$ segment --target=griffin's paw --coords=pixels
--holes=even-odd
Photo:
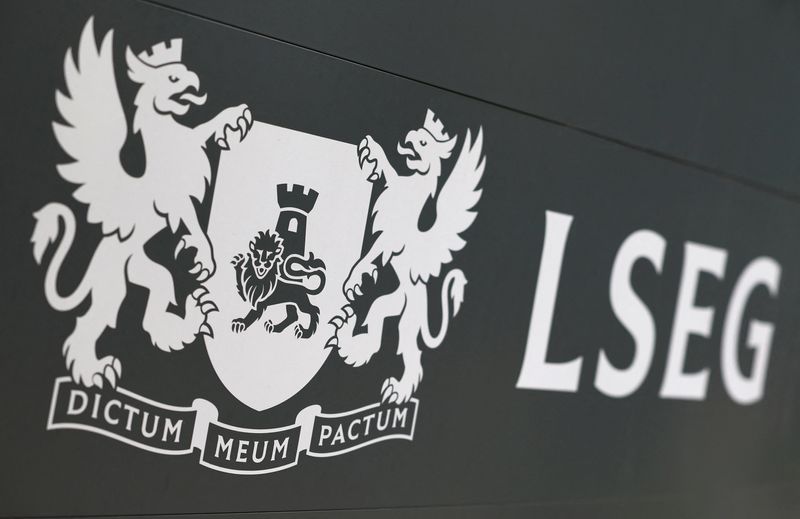
[[[214,140],[219,147],[223,150],[229,150],[231,145],[243,141],[251,128],[252,128],[253,120],[252,112],[245,103],[236,107],[232,107],[223,111],[220,117],[221,121],[220,126],[214,133]]]
[[[177,245],[174,252],[174,256],[176,259],[181,252],[185,250],[194,249],[194,263],[189,273],[195,275],[198,282],[203,282],[210,278],[214,274],[216,268],[211,245],[207,238],[202,235],[187,234],[182,236]]]
[[[111,356],[107,356],[99,360],[83,361],[79,359],[75,359],[71,366],[70,371],[72,378],[75,383],[83,385],[87,387],[97,387],[102,390],[106,385],[112,388],[116,388],[118,380],[121,378],[121,362],[115,357]]]
[[[388,404],[402,404],[408,401],[411,397],[416,389],[416,385],[411,378],[405,376],[398,380],[393,377],[386,378],[382,386],[381,402]]]
[[[267,320],[264,324],[265,331],[270,334],[274,332],[274,324],[271,320]]]
[[[363,173],[367,175],[368,182],[374,182],[380,178],[383,173],[385,165],[389,162],[382,147],[370,136],[366,136],[358,146],[357,151],[359,159],[359,164]]]
[[[192,295],[199,305],[203,315],[208,316],[212,312],[218,312],[219,310],[215,303],[211,299],[208,290],[204,287],[201,286],[192,293]]]
[[[348,301],[353,302],[358,297],[363,296],[364,288],[369,279],[373,284],[377,284],[378,274],[378,269],[374,264],[370,263],[364,264],[358,262],[353,268],[344,285],[343,290]]]
[[[329,324],[331,324],[337,332],[355,315],[354,309],[350,304],[346,304],[340,309],[339,313],[335,315],[329,320]]]
[[[201,334],[213,337],[213,333],[207,322],[207,314],[217,308],[208,298],[208,290],[200,286],[184,299],[183,318],[171,312],[164,312],[143,321],[144,329],[150,336],[152,344],[161,350],[167,352],[181,350],[186,346],[193,343]]]
[[[232,320],[231,324],[231,328],[233,332],[238,334],[239,333],[243,332],[246,328],[246,326],[244,320],[239,318],[237,318]]]
[[[327,349],[332,348],[337,348],[337,350],[339,346],[338,341],[338,337],[336,333],[334,333],[328,340],[325,345],[326,350]]]
[[[377,348],[369,347],[362,342],[361,345],[351,338],[350,340],[343,340],[341,344],[338,344],[338,354],[343,360],[345,364],[354,367],[358,367],[367,364],[371,359],[373,355],[377,352]]]

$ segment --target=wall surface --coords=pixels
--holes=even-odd
[[[1,272],[0,381],[4,417],[0,431],[0,517],[795,517],[800,511],[800,320],[800,146],[800,6],[786,1],[620,2],[278,2],[160,0],[79,2],[9,2],[2,5],[0,161]],[[264,242],[286,247],[267,311],[255,311],[245,278]],[[299,243],[278,223],[288,208],[305,221]],[[316,290],[296,280],[316,269],[326,279]],[[278,241],[250,242],[267,229],[283,234]],[[290,251],[306,263],[292,275]]]

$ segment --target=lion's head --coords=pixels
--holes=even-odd
[[[426,175],[433,169],[436,175],[441,174],[441,161],[450,157],[455,146],[457,137],[450,138],[444,130],[442,122],[428,109],[425,121],[422,128],[408,132],[405,138],[405,146],[399,142],[396,149],[400,155],[406,156],[406,164],[409,169]]]
[[[255,274],[258,279],[264,279],[267,274],[276,271],[278,266],[283,262],[283,241],[278,234],[268,230],[263,232],[258,233],[249,244],[250,258],[251,265]]]
[[[279,267],[283,261],[283,241],[277,233],[266,230],[257,234],[249,243],[249,252],[243,256],[239,256],[242,260],[237,267],[237,275],[241,284],[240,288],[242,296],[255,308],[272,294],[278,282],[279,276]]]
[[[137,107],[151,107],[157,114],[182,116],[187,113],[191,105],[203,105],[206,100],[206,94],[200,94],[199,77],[181,62],[181,40],[175,39],[168,44],[162,43],[154,46],[149,50],[136,55],[127,47],[126,54],[129,79],[141,85],[135,100]]]

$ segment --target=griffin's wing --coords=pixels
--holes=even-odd
[[[411,276],[413,280],[420,279],[426,282],[430,276],[439,276],[442,265],[449,263],[453,257],[453,253],[462,249],[466,242],[459,236],[470,227],[478,214],[473,209],[481,197],[481,191],[478,187],[484,171],[486,160],[482,152],[483,136],[481,128],[473,142],[471,138],[471,133],[468,129],[461,152],[450,176],[442,188],[437,200],[437,218],[431,229],[420,235],[419,252],[412,267]]]
[[[64,65],[66,93],[56,90],[56,103],[60,114],[66,124],[53,121],[54,135],[64,151],[73,158],[74,162],[58,165],[57,170],[64,179],[79,186],[73,194],[75,199],[88,205],[87,220],[91,223],[100,223],[104,234],[119,233],[123,238],[131,233],[136,215],[134,191],[137,180],[126,173],[121,164],[119,155],[127,137],[127,123],[116,85],[113,62],[113,30],[106,34],[99,49],[96,44],[92,17],[83,29],[79,44],[76,64],[71,47],[67,52]]]

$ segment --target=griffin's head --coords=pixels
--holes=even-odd
[[[250,257],[251,265],[258,279],[264,279],[267,274],[277,268],[283,260],[283,241],[278,234],[268,230],[263,232],[259,232],[249,244]]]
[[[155,111],[163,115],[171,114],[179,116],[184,115],[192,105],[203,105],[206,100],[206,95],[199,92],[200,85],[198,76],[181,63],[182,39],[173,39],[169,43],[163,42],[153,46],[149,51],[142,52],[137,56],[128,47],[126,51],[126,59],[128,67],[128,74],[131,80],[142,85],[135,100],[137,106],[142,106],[150,100]]]
[[[457,138],[451,138],[444,130],[442,122],[437,118],[433,112],[429,109],[426,114],[426,118],[422,128],[408,132],[405,138],[405,146],[398,142],[397,150],[400,155],[406,156],[406,164],[409,169],[426,175],[434,167],[439,175],[441,161],[450,157],[455,146]]]

